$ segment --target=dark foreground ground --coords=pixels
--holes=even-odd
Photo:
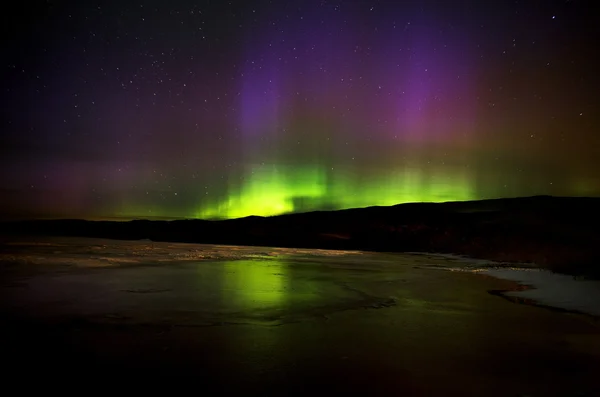
[[[189,220],[169,221],[91,222],[80,220],[55,220],[0,223],[0,235],[75,236],[132,240],[149,239],[156,241],[263,246],[300,247],[387,252],[437,252],[463,254],[478,258],[515,262],[533,262],[540,266],[559,272],[600,279],[600,198],[580,198],[539,196],[533,197],[464,202],[401,204],[396,206],[316,212],[268,217],[255,217],[218,221]]]
[[[421,255],[207,246],[79,239],[74,241],[55,239],[5,245],[1,268],[1,344],[4,386],[36,384],[56,390],[90,390],[123,382],[136,385],[138,391],[146,390],[171,377],[180,378],[171,391],[184,384],[193,386],[192,393],[203,395],[297,395],[333,393],[337,395],[429,396],[600,396],[600,329],[596,318],[514,303],[488,292],[518,288],[514,283],[470,273],[445,271],[444,266],[456,266],[457,262]]]

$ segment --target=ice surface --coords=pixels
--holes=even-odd
[[[494,279],[450,272],[449,268],[470,272],[485,264],[463,258],[435,255],[219,246],[88,239],[41,239],[0,242],[0,315],[3,321],[5,378],[19,380],[28,374],[43,374],[59,379],[117,376],[143,382],[153,374],[191,379],[208,394],[263,394],[267,386],[278,396],[289,390],[319,390],[328,380],[340,394],[389,395],[392,389],[398,394],[417,395],[546,396],[599,395],[585,385],[597,386],[598,329],[580,316],[568,316],[541,309],[525,310],[485,292],[508,283]],[[486,262],[488,271],[499,264]]]
[[[399,266],[479,273],[524,284],[533,287],[527,290],[506,292],[507,295],[531,299],[544,305],[600,316],[600,281],[583,280],[535,268],[533,264],[511,264],[471,258],[458,255],[427,253],[390,254],[355,251],[212,245],[138,241],[125,241],[78,238],[53,238],[37,241],[3,242],[0,252],[0,263],[16,265],[3,267],[3,271],[31,270],[32,266],[18,266],[22,264],[33,265],[36,273],[59,273],[67,269],[145,267],[199,263],[261,261],[255,268],[264,270],[264,276],[257,269],[253,275],[245,275],[246,280],[254,278],[264,283],[278,280],[282,260],[292,259],[295,263],[317,264],[322,269],[339,269],[359,271],[393,269]],[[147,269],[142,273],[135,273],[141,280],[156,275]],[[152,282],[142,288],[153,292],[157,287]],[[275,295],[271,296],[262,293],[261,298],[275,300]],[[230,271],[242,274],[242,267],[235,267]]]
[[[387,307],[396,303],[392,295],[376,288],[371,292],[371,286],[389,282],[394,273],[388,270],[401,267],[410,269],[411,262],[405,263],[395,256],[354,251],[186,244],[144,241],[124,241],[77,238],[44,238],[43,240],[5,241],[0,248],[0,306],[9,312],[37,317],[83,318],[87,321],[135,324],[178,324],[187,326],[229,324],[280,324],[308,318],[321,318],[340,311]]]

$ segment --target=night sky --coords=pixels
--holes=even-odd
[[[600,21],[591,1],[390,1],[330,0],[276,1],[119,1],[25,1],[15,13],[4,13],[3,77],[0,146],[0,210],[2,217],[161,218],[224,218],[423,201],[448,201],[538,195],[600,196],[600,77]]]

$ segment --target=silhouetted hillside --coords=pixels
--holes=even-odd
[[[455,253],[494,260],[532,262],[562,272],[600,277],[600,255],[597,249],[600,245],[599,213],[600,198],[536,197],[487,200],[466,202],[401,204],[389,207],[374,207],[333,211],[325,211],[267,217],[254,216],[240,219],[215,221],[192,220],[159,221],[137,220],[127,222],[71,220],[43,220],[0,223],[0,233],[6,235],[34,235],[94,237],[120,239],[150,239],[156,241],[174,241],[178,242],[368,250],[379,251],[410,251]]]

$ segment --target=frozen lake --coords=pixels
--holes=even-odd
[[[515,304],[488,293],[503,289],[547,304],[595,314],[597,284],[533,270],[508,268],[487,262],[436,254],[393,254],[319,250],[221,246],[90,239],[57,238],[38,240],[4,241],[0,255],[2,315],[8,326],[3,335],[4,349],[17,368],[48,370],[48,361],[56,354],[73,359],[73,371],[94,366],[145,373],[156,371],[169,374],[202,373],[206,387],[233,392],[249,391],[264,395],[298,394],[326,384],[341,392],[359,392],[371,395],[389,395],[389,390],[411,395],[573,395],[597,392],[595,377],[600,367],[600,335],[597,321],[590,317]],[[522,291],[514,281],[541,288]]]

